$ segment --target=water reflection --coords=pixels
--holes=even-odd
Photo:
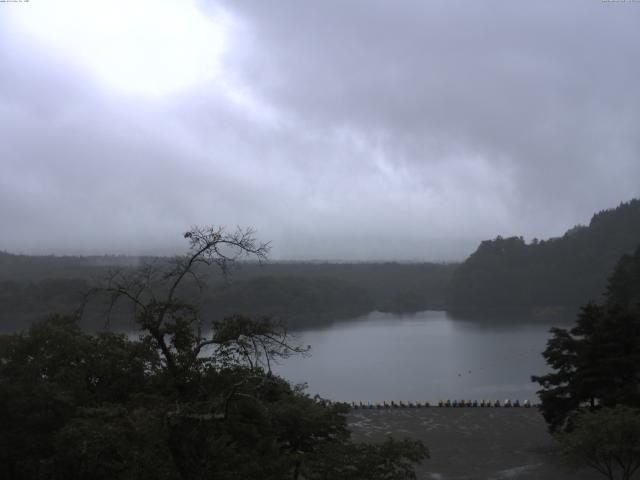
[[[312,357],[288,359],[275,370],[293,382],[308,382],[310,393],[341,401],[361,401],[404,400],[436,402],[440,399],[520,398],[534,400],[538,385],[530,382],[531,374],[540,374],[548,370],[541,353],[549,336],[548,329],[554,325],[567,325],[565,320],[542,320],[528,321],[512,317],[511,322],[486,318],[472,321],[452,318],[445,312],[428,311],[410,315],[400,315],[375,312],[364,317],[296,333],[300,343],[312,345]]]

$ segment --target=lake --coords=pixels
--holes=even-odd
[[[470,321],[455,319],[444,311],[426,311],[413,314],[403,315],[375,312],[363,317],[294,333],[298,343],[312,346],[311,356],[307,358],[295,357],[283,361],[273,370],[294,383],[308,382],[308,393],[339,401],[428,401],[435,403],[441,399],[518,399],[538,402],[536,392],[540,386],[529,381],[532,374],[543,374],[549,370],[541,354],[550,335],[549,328],[554,325],[568,327],[567,321],[551,320],[531,322],[516,318],[511,321],[494,321],[489,318]]]

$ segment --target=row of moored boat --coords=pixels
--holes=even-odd
[[[393,401],[375,402],[351,402],[348,406],[355,409],[379,409],[402,408],[428,408],[434,406],[446,408],[464,408],[468,407],[477,408],[520,408],[518,407],[528,408],[532,406],[528,399],[523,401],[506,399],[504,401],[496,400],[495,401],[489,400],[442,400],[433,405],[429,402],[405,402],[401,401],[397,402]]]

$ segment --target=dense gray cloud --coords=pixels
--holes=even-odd
[[[57,51],[0,17],[0,222],[0,249],[29,252],[170,252],[180,247],[180,232],[192,224],[251,225],[274,244],[274,257],[350,259],[453,259],[465,257],[481,239],[501,234],[544,237],[559,234],[599,210],[640,195],[640,94],[636,85],[640,74],[640,4],[587,1],[546,2],[332,1],[314,2],[229,0],[198,5],[207,16],[222,7],[232,20],[222,61],[223,79],[192,85],[159,98],[109,89],[67,51]]]

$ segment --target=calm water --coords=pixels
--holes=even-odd
[[[541,353],[549,336],[548,331],[553,322],[524,323],[520,320],[497,323],[479,319],[471,322],[451,318],[446,312],[426,311],[410,315],[387,314],[375,312],[359,319],[296,333],[298,343],[312,346],[312,355],[308,358],[298,357],[286,360],[276,368],[279,374],[295,383],[308,382],[308,393],[340,401],[373,401],[392,400],[436,402],[440,399],[526,399],[538,401],[535,392],[539,386],[530,382],[530,376],[548,371]]]

